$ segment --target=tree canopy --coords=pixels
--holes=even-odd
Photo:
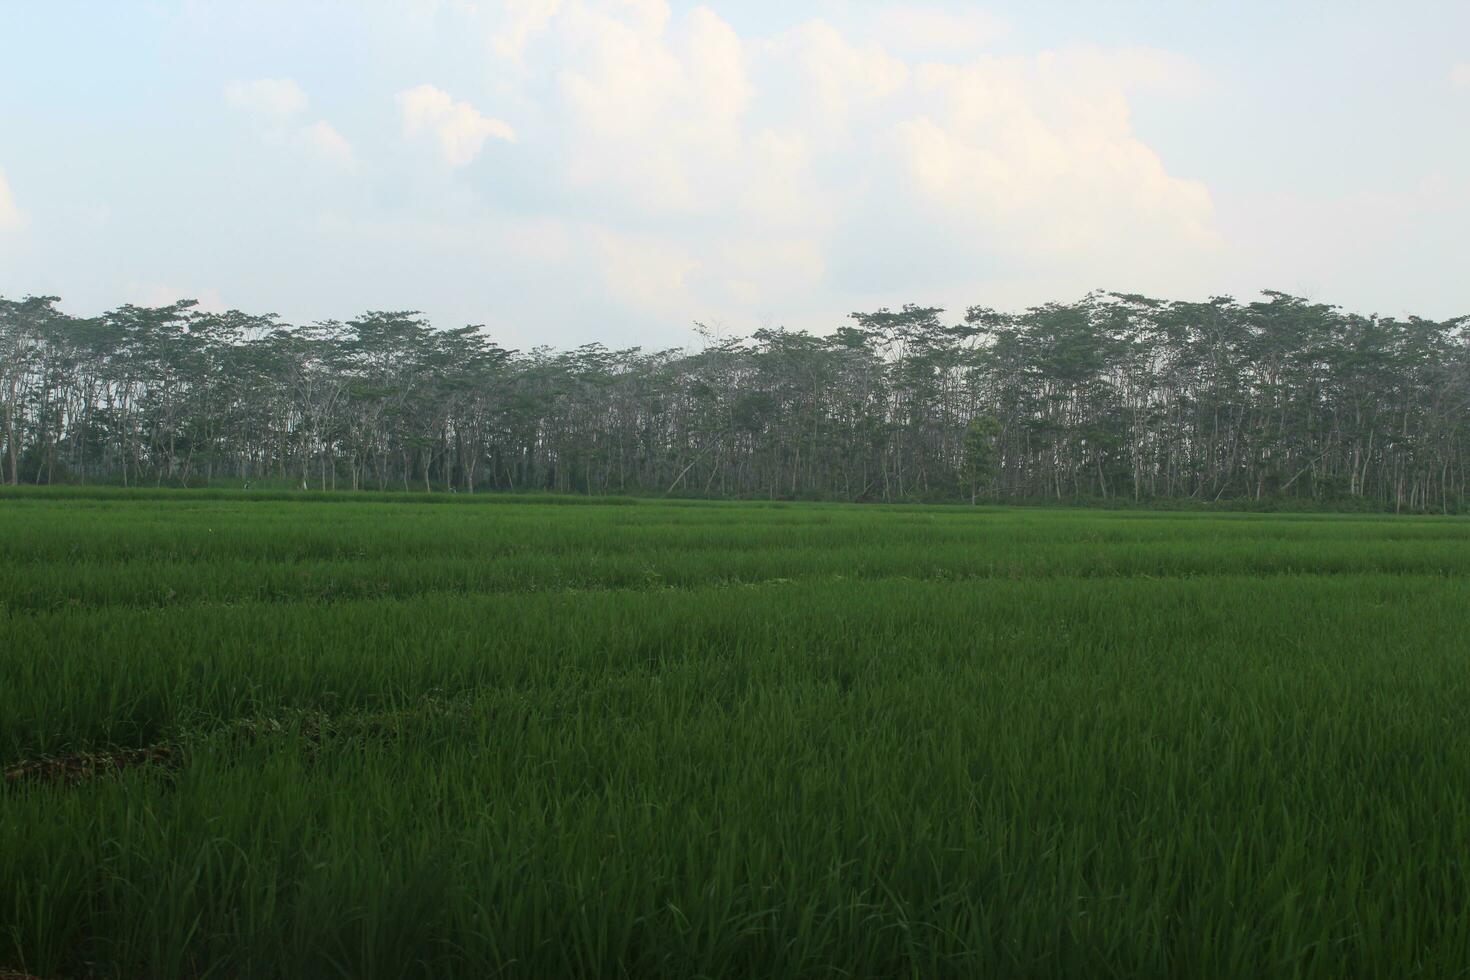
[[[1275,291],[1246,304],[1225,296],[1185,303],[1103,292],[1010,314],[979,306],[949,320],[941,309],[913,306],[859,313],[828,335],[769,328],[739,339],[704,331],[698,350],[502,349],[475,326],[440,331],[411,311],[372,311],[350,320],[291,326],[272,316],[202,312],[189,300],[154,308],[125,305],[96,317],[69,317],[52,296],[0,301],[0,474],[8,483],[80,481],[188,485],[224,478],[287,480],[304,488],[533,489],[595,493],[663,493],[877,500],[1168,499],[1297,498],[1427,510],[1464,510],[1470,442],[1470,338],[1465,317],[1444,321],[1363,316]]]

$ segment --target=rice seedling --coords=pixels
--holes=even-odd
[[[557,507],[542,500],[244,499],[244,494],[30,494],[0,496],[0,966],[44,977],[925,976],[1463,976],[1470,961],[1470,521],[1456,519],[617,501]]]

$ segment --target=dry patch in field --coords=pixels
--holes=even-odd
[[[147,765],[170,770],[176,769],[183,761],[176,747],[165,745],[155,745],[140,748],[91,753],[80,753],[22,761],[4,770],[4,784],[9,786],[27,782],[54,782],[77,783],[105,775],[114,774],[128,768]],[[0,973],[0,980],[9,980],[9,975]]]

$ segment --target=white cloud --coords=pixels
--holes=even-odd
[[[677,317],[699,301],[690,288],[690,278],[700,270],[701,263],[680,245],[655,236],[625,234],[606,229],[590,230],[589,237],[594,247],[594,259],[600,268],[605,289],[612,295],[636,309]]]
[[[629,206],[657,212],[690,213],[722,208],[738,193],[741,184],[731,181],[733,164],[743,150],[742,123],[754,91],[747,73],[747,54],[737,33],[707,9],[696,9],[670,31],[668,8],[658,0],[639,0],[637,4],[571,6],[555,23],[560,59],[568,66],[559,72],[561,104],[570,147],[564,155],[564,175],[572,186],[590,192],[611,192]]]
[[[510,126],[502,121],[485,116],[466,101],[457,101],[448,93],[427,83],[398,93],[396,99],[401,111],[405,136],[413,137],[426,133],[433,137],[446,163],[454,167],[464,166],[473,160],[490,136],[513,143],[517,137]]]
[[[980,10],[954,10],[904,5],[906,6],[881,8],[871,18],[866,33],[890,48],[912,54],[947,55],[963,58],[975,55],[1012,32],[1012,24],[1003,18]]]
[[[255,121],[258,134],[268,145],[303,147],[313,155],[340,168],[351,168],[357,163],[352,144],[333,126],[324,119],[306,125],[297,121],[309,102],[307,94],[294,79],[286,78],[267,79],[247,81],[234,81],[225,86],[225,98],[230,105],[249,114]]]
[[[740,330],[765,314],[794,326],[831,327],[846,310],[909,301],[1022,305],[1104,286],[1179,296],[1313,281],[1333,300],[1386,306],[1376,295],[1459,313],[1454,284],[1466,257],[1464,193],[1374,205],[1362,193],[1401,190],[1437,166],[1452,187],[1467,138],[1454,126],[1433,125],[1446,106],[1416,90],[1413,31],[1386,15],[1375,18],[1386,68],[1378,97],[1351,87],[1321,101],[1322,119],[1285,139],[1269,125],[1259,135],[1279,151],[1267,162],[1219,134],[1249,116],[1262,92],[1276,92],[1295,112],[1350,67],[1349,44],[1308,80],[1274,48],[1246,68],[1212,62],[1213,78],[1179,54],[1129,47],[1149,32],[1146,14],[1068,19],[1022,6],[935,0],[808,0],[755,11],[709,0],[412,0],[332,6],[334,17],[261,18],[230,5],[190,4],[174,39],[196,51],[237,43],[311,50],[312,68],[218,66],[214,113],[191,118],[188,92],[156,107],[165,117],[198,121],[198,166],[90,174],[107,160],[78,159],[51,175],[9,159],[12,189],[0,183],[0,271],[44,291],[97,294],[135,280],[201,284],[188,267],[188,213],[214,207],[233,231],[212,244],[229,278],[203,281],[302,321],[376,307],[424,306],[443,321],[524,320],[527,344],[598,338],[651,343],[685,340],[688,320],[721,317]],[[1383,138],[1322,179],[1313,155],[1354,111]],[[1470,98],[1470,52],[1461,50],[1426,66],[1445,101]],[[190,202],[145,222],[147,234],[120,247],[150,199]],[[87,69],[98,78],[127,75],[126,51],[118,46]],[[1426,135],[1420,155],[1371,151],[1412,130]],[[1277,25],[1293,36],[1311,27],[1300,18]],[[110,194],[124,177],[138,194]],[[1254,31],[1271,18],[1242,13]]]
[[[736,323],[756,316],[911,299],[1027,301],[1027,283],[1060,296],[1106,283],[1138,288],[1214,257],[1219,247],[1212,196],[1205,184],[1174,172],[1132,125],[1132,98],[1140,90],[1189,98],[1205,85],[1200,69],[1182,57],[1149,49],[1074,47],[1003,56],[991,49],[1011,25],[983,12],[894,6],[806,21],[772,35],[742,34],[707,6],[674,12],[667,0],[507,0],[478,9],[445,2],[424,9],[444,30],[477,31],[489,55],[481,94],[423,84],[396,92],[402,132],[457,169],[477,159],[491,139],[520,142],[489,185],[472,178],[415,189],[418,245],[454,265],[456,255],[496,256],[491,265],[518,284],[574,277],[580,302],[656,323],[719,316]],[[296,87],[241,91],[232,101],[274,105],[277,130],[327,159],[351,167],[355,149],[325,121],[303,125],[304,94]],[[497,106],[514,106],[517,129],[472,105],[492,95]],[[535,228],[557,257],[524,247],[525,228]]]
[[[1158,155],[1131,132],[1127,99],[1122,86],[1106,83],[1110,68],[1099,69],[1091,55],[1050,54],[1036,59],[984,59],[964,67],[925,65],[917,78],[920,111],[895,127],[896,148],[911,186],[935,209],[935,217],[950,216],[980,237],[1034,254],[1062,254],[1078,250],[1148,248],[1210,245],[1214,213],[1208,190],[1202,183],[1169,175]]]
[[[279,121],[287,120],[305,110],[308,102],[307,95],[296,81],[290,78],[263,78],[249,81],[233,81],[225,86],[225,97],[229,104],[268,120]]]
[[[302,129],[302,137],[308,147],[321,158],[342,167],[353,167],[356,161],[354,150],[349,142],[330,124],[322,119]]]
[[[901,93],[910,80],[911,66],[876,41],[855,42],[828,22],[815,19],[765,41],[761,46],[763,69],[770,74],[774,93],[787,102],[786,110],[805,109],[806,117],[788,123],[824,133],[828,138],[846,135],[858,111],[870,115],[882,109],[887,101]]]
[[[24,218],[16,203],[9,184],[3,171],[0,171],[0,233],[19,230],[24,225]]]
[[[770,37],[743,37],[706,7],[675,17],[664,0],[564,0],[537,8],[538,44],[527,52],[529,76],[508,82],[544,113],[546,139],[528,142],[528,155],[539,155],[564,214],[597,214],[596,247],[587,252],[617,300],[649,311],[799,304],[815,293],[871,288],[871,269],[892,269],[891,280],[974,286],[979,260],[999,253],[1016,266],[1054,277],[1062,267],[1078,270],[1078,292],[1107,281],[1133,281],[1136,269],[1196,260],[1218,246],[1211,195],[1204,183],[1175,175],[1131,126],[1130,92],[1141,88],[1187,95],[1202,88],[1202,73],[1186,58],[1147,49],[1070,48],[1002,58],[972,49],[997,37],[1007,25],[979,15],[889,11],[871,20],[902,35],[903,51],[877,39],[883,31],[847,31],[817,18]],[[955,57],[920,57],[945,48]],[[548,103],[544,80],[556,82]]]
[[[530,40],[545,30],[552,18],[562,6],[562,0],[503,0],[503,21],[491,35],[490,46],[493,53],[499,57],[519,62]]]

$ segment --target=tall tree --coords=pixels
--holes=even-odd
[[[6,483],[87,480],[183,485],[229,477],[250,483],[268,477],[298,488],[631,492],[872,500],[1189,499],[1295,499],[1394,509],[1466,509],[1470,453],[1470,347],[1465,320],[1363,317],[1276,291],[1244,305],[1227,296],[1185,303],[1105,292],[1009,314],[976,305],[955,321],[938,308],[912,305],[857,314],[826,336],[768,326],[740,338],[705,328],[697,350],[503,350],[475,326],[438,331],[414,311],[371,311],[353,319],[296,326],[236,311],[203,314],[190,300],[159,307],[123,306],[92,319],[66,316],[53,296],[0,301],[0,472]]]

